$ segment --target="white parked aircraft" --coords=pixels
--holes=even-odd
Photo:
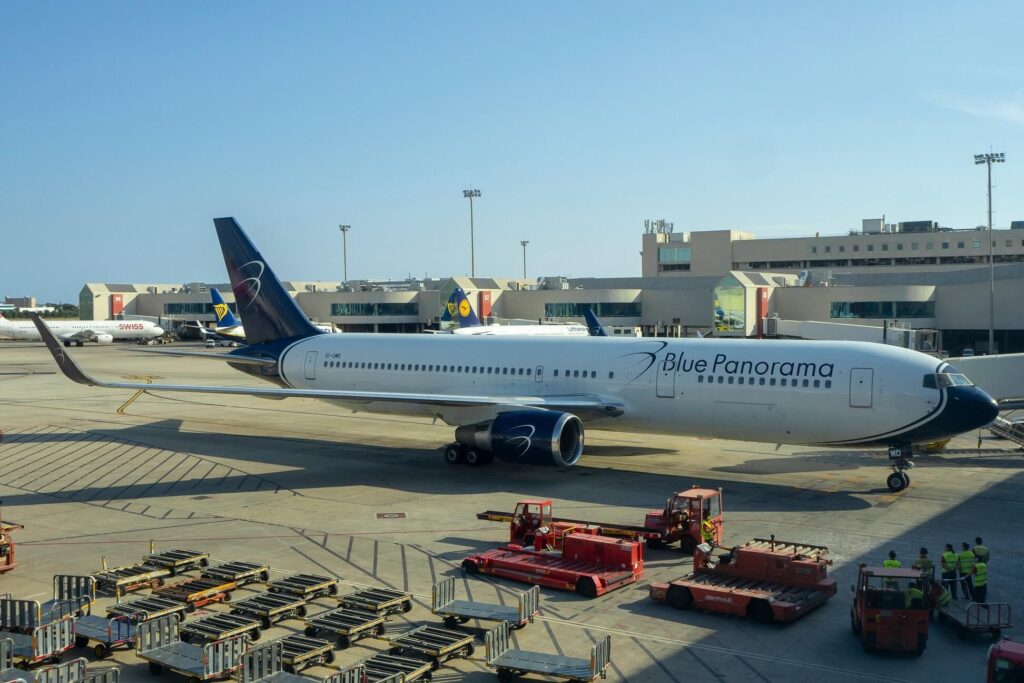
[[[81,347],[85,342],[110,343],[116,339],[138,340],[155,338],[164,334],[164,330],[150,321],[126,320],[56,320],[50,319],[47,323],[59,340],[66,346],[75,345]],[[0,337],[28,340],[41,340],[40,333],[32,321],[12,321],[5,318],[0,313]]]
[[[589,336],[590,332],[586,326],[572,323],[568,324],[539,324],[535,323],[511,325],[502,325],[498,324],[484,325],[477,316],[464,290],[456,286],[446,306],[446,315],[442,320],[458,320],[459,326],[451,330],[451,334],[475,336]]]
[[[62,349],[41,319],[34,318],[62,372],[77,383],[110,388],[324,399],[361,411],[434,416],[455,427],[455,441],[444,449],[448,463],[483,464],[495,458],[513,463],[572,466],[584,451],[584,421],[608,430],[713,437],[775,443],[848,447],[889,446],[893,471],[886,482],[893,491],[906,488],[913,444],[928,443],[989,424],[999,413],[995,401],[948,364],[921,353],[879,344],[849,342],[531,337],[462,337],[454,335],[324,334],[313,327],[233,218],[218,218],[215,223],[238,306],[245,318],[248,346],[219,356],[235,368],[274,383],[277,387],[242,387],[104,382],[87,375]]]

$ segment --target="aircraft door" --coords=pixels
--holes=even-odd
[[[664,398],[674,398],[675,394],[675,383],[677,363],[674,353],[668,353],[665,358],[658,362],[658,370],[656,382],[656,396]]]
[[[851,371],[850,382],[850,407],[867,408],[872,407],[873,384],[873,369],[859,368],[853,368]]]
[[[305,379],[310,380],[315,380],[315,371],[318,352],[314,351],[307,351],[305,358],[305,364],[304,369]]]
[[[543,375],[544,367],[538,365],[535,369],[535,382],[539,383],[543,382]]]

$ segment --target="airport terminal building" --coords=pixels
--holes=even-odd
[[[437,327],[449,295],[457,285],[469,294],[479,315],[499,321],[583,322],[583,311],[590,306],[606,324],[621,332],[638,329],[645,336],[691,336],[712,331],[719,336],[754,337],[863,338],[864,325],[879,336],[906,335],[906,346],[959,354],[966,348],[982,354],[988,350],[990,272],[988,230],[950,230],[930,221],[890,225],[872,220],[847,235],[760,239],[749,233],[729,230],[679,232],[650,228],[642,235],[642,276],[627,278],[541,278],[537,280],[457,277],[425,280],[328,282],[288,281],[283,283],[311,319],[333,323],[344,332],[416,332]],[[217,286],[230,304],[233,299],[228,283],[191,283],[177,284],[85,284],[79,297],[82,318],[153,317],[173,326],[173,321],[214,321],[209,289]],[[1024,224],[1015,222],[1012,228],[992,231],[996,351],[1024,352]]]

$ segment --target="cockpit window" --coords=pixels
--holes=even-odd
[[[924,376],[923,385],[926,388],[935,388],[940,389],[955,386],[972,386],[972,383],[967,379],[965,375],[957,373],[940,373],[938,374],[929,374]]]

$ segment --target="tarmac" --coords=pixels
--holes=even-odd
[[[909,565],[923,544],[936,562],[943,546],[982,537],[991,550],[989,602],[1009,602],[1015,615],[1024,607],[1024,533],[1024,458],[1014,445],[984,433],[959,436],[942,452],[919,456],[909,489],[895,495],[886,489],[887,457],[882,451],[852,451],[587,431],[587,452],[575,468],[446,466],[439,449],[452,438],[452,428],[430,420],[355,413],[323,402],[107,390],[76,385],[61,376],[41,343],[0,342],[0,495],[3,519],[26,525],[16,534],[18,568],[0,577],[0,591],[42,601],[51,596],[51,575],[83,573],[139,561],[151,546],[208,551],[214,560],[267,561],[275,577],[300,571],[339,577],[343,592],[372,585],[414,593],[414,611],[389,621],[389,635],[438,619],[429,613],[431,584],[454,575],[460,597],[512,604],[526,585],[500,579],[464,576],[459,566],[464,556],[506,542],[507,526],[475,519],[477,511],[511,508],[521,497],[553,498],[556,515],[636,524],[674,492],[697,484],[724,489],[725,545],[767,536],[829,546],[840,591],[824,606],[790,625],[765,625],[717,614],[677,611],[648,599],[647,582],[672,580],[688,574],[692,563],[677,550],[648,551],[645,580],[593,600],[543,588],[541,619],[514,635],[519,647],[586,658],[593,643],[612,635],[611,680],[681,683],[685,681],[902,680],[982,680],[989,637],[961,638],[950,626],[934,623],[924,656],[866,654],[849,630],[850,590],[859,563],[879,564],[891,549]],[[135,345],[115,344],[69,350],[87,371],[105,378],[241,385],[259,382],[216,361],[144,353]],[[494,680],[480,646],[470,660],[456,660],[433,675],[436,682]],[[104,663],[116,662],[126,683],[154,680],[145,663],[123,650]],[[337,654],[336,667],[347,666],[388,647],[383,640],[367,639]],[[302,629],[301,621],[285,621],[260,640]],[[306,674],[320,678],[332,671],[313,667]],[[482,635],[488,624],[466,624]],[[93,659],[86,649],[68,653]]]

